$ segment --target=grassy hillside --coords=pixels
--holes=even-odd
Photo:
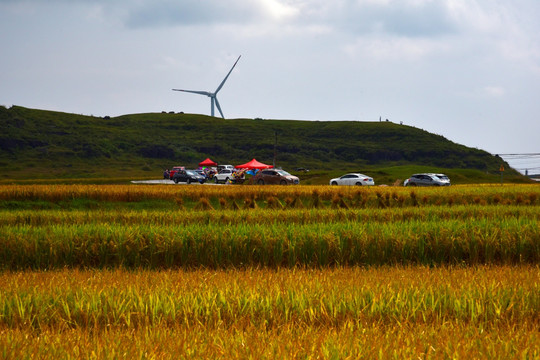
[[[3,180],[33,178],[41,179],[62,178],[155,178],[160,176],[164,168],[180,165],[194,167],[207,156],[220,163],[238,165],[254,158],[272,165],[274,153],[274,143],[277,135],[277,165],[289,170],[301,167],[312,169],[302,178],[313,183],[326,183],[330,177],[348,171],[359,171],[373,174],[377,183],[390,182],[405,178],[413,172],[428,171],[445,171],[466,182],[482,180],[498,182],[500,164],[505,163],[507,180],[521,178],[503,160],[484,151],[466,147],[420,129],[390,122],[308,121],[246,119],[227,120],[200,115],[160,113],[137,114],[106,118],[30,109],[14,106],[8,109],[0,106],[0,172]]]

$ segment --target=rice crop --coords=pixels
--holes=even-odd
[[[176,224],[164,222],[140,223],[111,223],[47,224],[43,225],[23,224],[0,226],[0,264],[5,269],[47,269],[68,267],[127,267],[170,268],[203,266],[213,268],[251,266],[324,266],[347,265],[418,264],[502,264],[537,263],[540,259],[540,233],[539,220],[535,218],[479,218],[379,221],[360,222],[346,213],[328,215],[325,209],[322,214],[313,214],[313,219],[321,217],[338,219],[330,222],[302,221],[303,217],[296,217],[301,223],[289,222],[244,222],[229,224],[207,218],[197,222]]]
[[[209,223],[225,225],[252,224],[273,224],[277,223],[290,224],[332,223],[345,221],[363,223],[374,222],[378,223],[402,221],[433,221],[478,219],[485,219],[490,221],[499,222],[512,218],[521,219],[540,220],[540,212],[537,206],[474,206],[460,205],[452,207],[441,206],[417,207],[408,207],[397,209],[350,209],[346,211],[337,209],[283,209],[283,204],[278,209],[271,207],[252,209],[232,209],[228,205],[218,211],[184,211],[184,208],[154,209],[140,211],[127,209],[78,209],[0,210],[0,226],[32,225],[37,226],[69,224],[74,225],[81,224],[164,225],[170,225],[205,224]]]
[[[279,358],[382,359],[410,358],[443,359],[447,358],[540,359],[539,343],[540,313],[540,187],[532,185],[508,186],[453,186],[449,188],[410,188],[394,187],[353,188],[322,186],[242,186],[0,185],[0,358],[175,358],[246,358],[269,359]]]
[[[41,272],[4,272],[0,274],[0,285],[3,290],[0,299],[0,353],[9,358],[97,357],[102,358],[133,357],[200,358],[359,358],[538,358],[539,352],[540,271],[537,266],[426,267],[383,267],[373,268],[352,267],[327,269],[255,269],[216,271],[205,269],[187,271],[65,270]]]
[[[2,186],[0,190],[5,209],[0,211],[0,269],[52,269],[66,267],[116,267],[160,269],[205,267],[216,268],[258,266],[272,267],[381,265],[386,264],[536,264],[540,259],[540,205],[533,186],[488,186],[435,189],[311,187],[211,186],[112,186],[63,185],[59,186]],[[130,204],[152,200],[162,201],[155,209],[132,210],[125,207]],[[38,208],[19,210],[17,204],[37,202]]]
[[[77,199],[117,202],[136,202],[154,199],[174,202],[177,198],[186,202],[198,202],[202,198],[216,201],[220,199],[242,201],[249,198],[261,202],[273,197],[283,201],[287,198],[294,200],[298,199],[310,207],[319,199],[327,206],[335,199],[344,200],[348,207],[366,207],[370,208],[433,205],[483,205],[490,204],[513,205],[540,205],[540,188],[536,185],[517,185],[497,186],[493,185],[457,186],[440,188],[368,187],[295,186],[284,187],[274,186],[200,186],[130,185],[1,185],[0,190],[0,202],[13,201],[46,201],[55,203]]]

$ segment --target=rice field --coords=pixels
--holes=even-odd
[[[254,269],[215,271],[204,269],[188,271],[66,270],[47,272],[3,273],[0,277],[3,294],[1,300],[0,353],[13,358],[23,358],[35,354],[45,358],[84,357],[102,357],[143,358],[147,357],[258,358],[408,358],[417,356],[431,358],[538,358],[540,290],[538,268],[533,266],[507,267],[384,267],[373,268],[291,269]]]
[[[159,200],[199,201],[203,198],[208,199],[225,199],[232,207],[231,201],[236,201],[238,205],[248,199],[267,202],[269,198],[275,198],[290,206],[285,200],[299,199],[305,202],[319,198],[324,203],[332,202],[334,206],[341,206],[341,199],[356,207],[390,207],[408,205],[413,206],[431,204],[441,205],[468,204],[539,205],[540,193],[537,183],[530,185],[490,185],[456,186],[444,188],[366,187],[295,186],[288,187],[266,186],[179,186],[147,185],[0,185],[0,201],[47,201],[55,203],[77,199],[119,202],[136,202],[150,199]]]
[[[456,186],[449,188],[351,188],[320,186],[277,187],[269,186],[197,186],[51,185],[34,186],[0,185],[0,358],[256,358],[393,359],[398,358],[453,359],[540,359],[540,187],[532,185],[492,186]]]

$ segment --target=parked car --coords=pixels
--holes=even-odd
[[[284,170],[276,169],[266,169],[258,172],[252,179],[253,183],[261,185],[270,184],[278,184],[282,185],[293,184],[299,184],[299,178],[290,174]]]
[[[206,178],[192,170],[179,170],[175,172],[173,179],[175,183],[184,182],[188,184],[192,182],[198,182],[202,184],[206,181]]]
[[[233,176],[234,170],[230,169],[226,169],[222,170],[213,176],[214,182],[217,184],[221,182],[224,183],[228,182],[229,180],[233,178]]]
[[[193,170],[193,171],[202,176],[206,179],[207,177],[206,172],[205,174],[204,170]]]
[[[357,186],[366,185],[375,185],[373,178],[367,176],[363,174],[357,173],[350,173],[342,176],[338,178],[330,179],[330,185],[359,185]]]
[[[169,177],[171,180],[175,180],[173,179],[176,172],[181,170],[185,170],[185,167],[183,166],[174,166],[169,172]]]
[[[450,186],[451,184],[450,180],[445,174],[425,173],[421,173],[419,174],[415,174],[410,177],[404,181],[404,186]]]

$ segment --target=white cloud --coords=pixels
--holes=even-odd
[[[454,0],[448,2],[449,13],[461,30],[462,36],[469,43],[476,43],[479,48],[492,50],[492,56],[501,56],[505,58],[522,64],[540,76],[540,33],[537,19],[540,17],[540,12],[536,1],[523,1],[518,5],[507,1],[489,0],[478,1],[468,0]]]
[[[500,86],[487,86],[482,89],[481,93],[488,97],[493,98],[499,98],[505,95],[506,92],[504,88]]]
[[[238,0],[216,1],[184,0],[155,0],[153,1],[141,1],[137,3],[129,3],[115,6],[121,6],[128,9],[126,24],[130,27],[183,26],[216,26],[224,24],[248,25],[254,23],[274,21],[278,22],[294,18],[300,11],[295,7],[278,0],[264,0],[248,1]]]
[[[350,56],[386,62],[395,63],[406,61],[417,61],[422,60],[426,57],[443,53],[449,50],[448,45],[443,42],[431,39],[399,37],[393,36],[376,36],[372,37],[361,37],[344,47],[345,52]]]
[[[291,5],[282,3],[277,0],[260,0],[262,6],[267,13],[274,19],[278,21],[285,19],[291,18],[296,16],[299,14],[299,10]]]

